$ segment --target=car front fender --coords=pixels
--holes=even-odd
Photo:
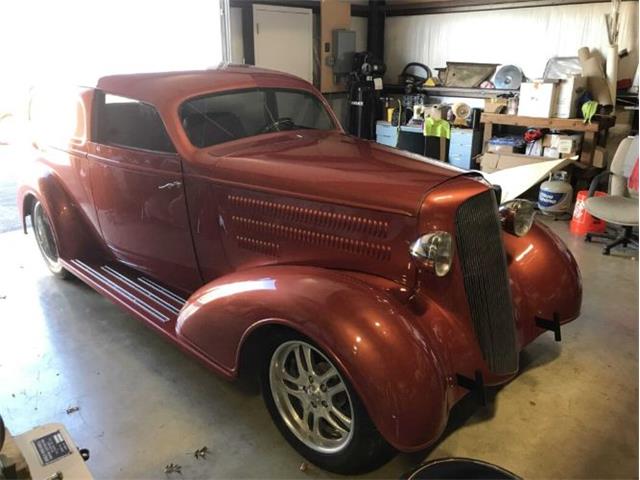
[[[243,341],[256,329],[267,324],[284,325],[310,338],[338,365],[354,387],[379,431],[392,446],[404,451],[422,448],[439,436],[447,421],[446,380],[438,353],[425,333],[417,329],[410,310],[384,288],[379,277],[369,283],[363,275],[351,275],[331,270],[309,267],[276,266],[258,268],[234,273],[212,282],[194,293],[181,312],[177,321],[177,332],[180,338],[233,374],[237,374],[239,355]]]
[[[580,271],[572,254],[562,240],[545,225],[536,221],[529,233],[521,237],[505,234],[504,239],[514,304],[521,327],[521,342],[523,346],[535,339],[543,330],[536,326],[535,317],[551,320],[556,314],[561,323],[566,323],[578,317],[580,313],[582,300],[582,285]]]

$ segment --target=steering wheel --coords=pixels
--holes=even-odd
[[[270,124],[264,127],[261,133],[268,133],[282,130],[282,127],[285,127],[285,129],[291,129],[296,126],[295,122],[289,117],[283,117],[274,121]]]
[[[417,62],[411,62],[406,65],[399,76],[399,82],[405,85],[405,92],[408,94],[415,92],[426,80],[432,76],[432,73],[428,66]]]

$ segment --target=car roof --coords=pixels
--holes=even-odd
[[[272,70],[246,65],[222,64],[217,67],[203,70],[126,74],[107,76],[100,78],[94,87],[108,93],[131,98],[150,103],[159,107],[181,103],[186,99],[221,91],[260,87],[273,87],[303,89],[313,91],[313,87],[307,82],[293,75]]]

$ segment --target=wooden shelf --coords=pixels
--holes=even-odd
[[[569,130],[587,132],[595,132],[612,127],[615,123],[615,117],[608,116],[598,117],[594,117],[591,123],[584,123],[583,119],[548,118],[530,117],[514,115],[483,113],[481,116],[481,122],[503,125],[507,125],[536,128],[545,128],[561,130]]]
[[[602,145],[606,143],[608,129],[615,125],[615,117],[611,116],[595,116],[590,123],[584,123],[584,119],[544,118],[502,114],[484,113],[481,116],[481,121],[484,125],[483,152],[486,147],[487,142],[493,137],[493,125],[504,125],[534,128],[546,128],[554,130],[565,130],[579,132],[583,132],[584,136],[580,158],[580,162],[585,166],[591,166],[595,148],[598,143]]]
[[[431,87],[423,86],[418,89],[418,92],[429,96],[456,97],[465,98],[490,98],[499,95],[504,95],[516,93],[520,90],[502,89],[496,89],[455,87],[435,86]],[[406,86],[398,84],[384,84],[384,91],[388,94],[404,94]]]

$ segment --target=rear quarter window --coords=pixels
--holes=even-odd
[[[101,94],[96,96],[96,141],[106,145],[168,153],[174,153],[175,149],[158,112],[153,106],[137,100],[110,94]]]

